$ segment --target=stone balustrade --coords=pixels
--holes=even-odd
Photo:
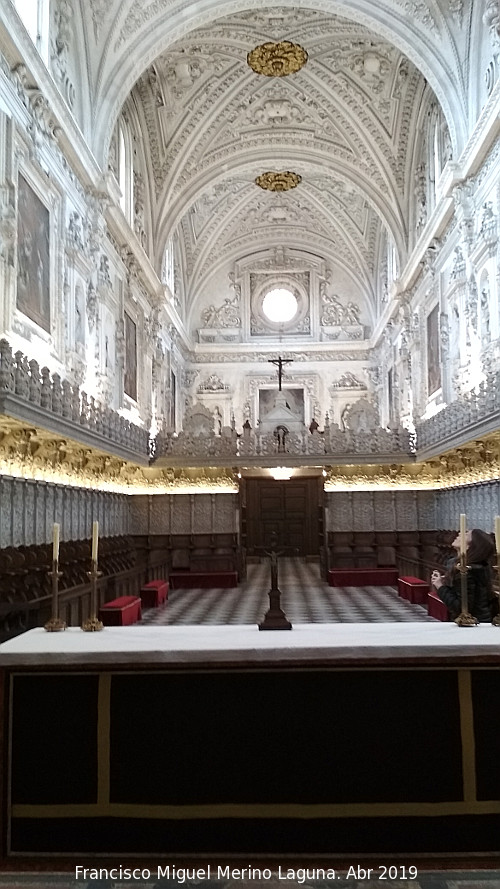
[[[149,458],[149,431],[131,422],[98,401],[56,373],[51,374],[49,368],[45,367],[40,368],[37,360],[30,360],[19,350],[13,355],[11,345],[4,338],[0,342],[0,399],[12,396],[39,409],[53,421],[59,416],[67,429],[67,424],[73,425],[76,439],[80,438],[82,433],[90,433],[103,439],[103,449],[107,448],[105,442],[110,443],[138,456],[143,460]]]
[[[458,437],[462,437],[464,442],[471,438],[472,429],[474,435],[481,434],[493,430],[498,424],[498,415],[500,411],[500,370],[493,370],[488,372],[485,379],[474,389],[466,393],[458,400],[450,403],[435,415],[421,422],[416,427],[417,445],[418,450],[439,446]],[[478,424],[483,429],[477,429]],[[487,428],[492,425],[492,429]]]
[[[71,426],[76,440],[88,434],[102,439],[102,448],[113,451],[113,445],[144,461],[166,457],[209,461],[233,458],[277,457],[282,454],[299,458],[317,457],[326,463],[349,457],[366,459],[372,454],[375,462],[382,457],[392,456],[395,461],[435,447],[442,448],[445,443],[457,444],[497,428],[500,412],[500,370],[491,370],[477,387],[443,408],[440,412],[418,424],[415,436],[401,427],[391,430],[375,426],[371,428],[341,429],[326,417],[323,432],[317,430],[285,433],[281,438],[273,432],[263,433],[248,427],[240,435],[232,428],[224,428],[222,434],[196,435],[189,426],[177,435],[162,434],[151,443],[148,430],[132,423],[56,373],[28,358],[19,350],[14,355],[7,339],[0,341],[0,399],[11,396],[19,403],[30,405],[55,423],[59,417],[68,437]]]
[[[410,457],[415,451],[414,435],[402,428],[392,431],[377,428],[357,432],[340,430],[337,426],[326,423],[324,432],[304,430],[298,433],[287,433],[278,435],[273,432],[261,433],[252,429],[244,429],[240,436],[233,429],[225,435],[195,435],[189,432],[182,432],[177,435],[169,434],[157,437],[155,444],[155,458],[183,458],[188,463],[190,459],[211,458],[246,458],[261,457],[265,458],[294,457],[318,457],[321,462],[335,462],[335,458],[352,456],[358,458],[373,455],[374,459],[390,456],[394,460]]]

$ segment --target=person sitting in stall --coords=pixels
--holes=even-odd
[[[468,608],[469,613],[480,622],[491,622],[495,614],[495,609],[497,605],[497,598],[494,592],[492,582],[491,562],[495,552],[495,547],[491,536],[480,529],[467,530],[466,539],[467,548],[466,553]],[[439,570],[432,571],[431,582],[440,598],[446,605],[452,619],[456,619],[461,611],[461,577],[459,569],[460,560],[458,555],[450,560],[445,574],[441,574]],[[460,548],[460,535],[458,534],[452,545],[458,552]]]

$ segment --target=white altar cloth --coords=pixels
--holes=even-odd
[[[394,661],[413,663],[417,660],[433,662],[486,662],[500,665],[500,628],[485,624],[475,627],[459,627],[452,623],[374,623],[296,624],[291,631],[259,631],[257,625],[198,625],[105,627],[101,632],[84,632],[79,628],[68,628],[65,632],[49,633],[42,628],[33,629],[0,645],[0,667],[40,665],[115,664],[211,664],[251,666],[266,663],[282,665],[300,662],[328,664]]]

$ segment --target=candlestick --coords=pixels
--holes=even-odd
[[[65,630],[67,625],[59,616],[58,601],[58,588],[59,578],[63,575],[58,569],[58,558],[54,557],[52,565],[52,571],[48,573],[52,581],[52,611],[51,618],[44,624],[44,629],[49,632],[55,632]],[[58,555],[59,539],[58,533],[59,531],[59,525],[54,524],[54,540],[53,553]],[[56,528],[57,530],[57,538],[56,535]]]
[[[60,525],[57,523],[53,523],[53,562],[59,562],[59,547],[60,529]]]
[[[461,578],[461,612],[455,620],[455,623],[459,626],[477,626],[479,622],[468,610],[468,600],[467,575],[468,567],[466,563],[466,552],[464,548],[460,553],[459,570]],[[462,521],[461,523],[461,533],[462,531]]]
[[[497,584],[500,580],[500,516],[495,516],[495,530],[496,552],[496,562]],[[500,627],[500,613],[493,617],[492,622],[493,626]],[[495,589],[495,595],[498,595]]]
[[[97,563],[98,559],[98,545],[99,525],[98,521],[94,521],[92,529],[92,555],[91,557],[93,562]]]
[[[97,581],[100,576],[102,576],[102,572],[97,570],[97,561],[92,558],[91,569],[87,574],[90,582],[90,615],[83,623],[81,627],[82,630],[88,632],[93,632],[102,630],[104,625],[97,617]]]
[[[467,546],[466,541],[466,515],[461,513],[460,518],[460,553],[466,553]]]

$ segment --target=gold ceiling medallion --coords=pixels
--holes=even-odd
[[[267,172],[262,174],[255,179],[256,184],[263,189],[275,192],[283,192],[296,187],[301,181],[302,177],[296,173],[287,171],[281,172]]]
[[[299,71],[307,63],[308,55],[301,45],[286,41],[275,43],[269,42],[258,46],[247,55],[247,62],[254,72],[271,77],[282,77]]]

